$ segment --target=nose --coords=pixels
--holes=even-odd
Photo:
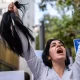
[[[57,44],[57,47],[61,47],[61,45],[59,44]]]

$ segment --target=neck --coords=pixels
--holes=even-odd
[[[61,78],[62,78],[65,68],[65,63],[63,62],[52,62],[53,67],[56,72],[59,76]]]

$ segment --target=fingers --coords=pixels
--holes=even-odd
[[[14,3],[13,2],[9,4],[8,9],[10,11],[14,11]]]
[[[18,14],[18,10],[16,6],[15,6],[13,2],[9,4],[8,9],[9,11],[14,12],[17,16]]]

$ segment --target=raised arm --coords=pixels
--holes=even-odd
[[[30,68],[35,78],[38,79],[41,75],[43,73],[43,70],[45,70],[45,65],[43,63],[42,60],[41,60],[35,55],[35,52],[31,45],[30,45],[30,50],[28,49],[28,41],[25,36],[18,27],[15,27],[16,30],[18,35],[19,35],[19,38],[20,38],[22,45],[22,48],[23,48],[23,56],[24,56],[24,58],[26,59],[27,62],[30,69]],[[12,9],[8,9],[14,11],[14,8],[12,8],[12,7],[14,7],[15,5],[12,3],[13,6],[11,6]],[[15,9],[18,9],[15,7]],[[10,8],[10,7],[9,7]],[[13,9],[13,10],[12,9]],[[17,10],[16,10],[17,11]]]
[[[72,67],[73,74],[75,78],[78,77],[79,79],[80,75],[80,46],[79,44],[78,49],[76,55],[75,61]]]
[[[35,53],[34,49],[30,46],[30,50],[28,50],[28,43],[25,37],[22,33],[23,32],[19,32],[21,31],[17,29],[17,31],[22,42],[23,50],[24,57],[26,60],[28,64],[28,65],[32,72],[34,76],[34,78],[38,79],[44,71],[45,71],[46,67],[43,63],[42,60],[39,59],[35,54]]]

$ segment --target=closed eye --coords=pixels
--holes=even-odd
[[[50,47],[55,47],[56,45],[56,43],[53,43],[53,45],[52,43]],[[61,42],[59,45],[65,47]]]
[[[55,47],[57,45],[54,43],[50,45],[52,46],[50,47]]]
[[[61,46],[65,47],[62,43]]]
[[[59,41],[58,43],[54,42],[53,41],[50,45],[50,47],[55,47],[57,45],[65,47],[63,43]]]

